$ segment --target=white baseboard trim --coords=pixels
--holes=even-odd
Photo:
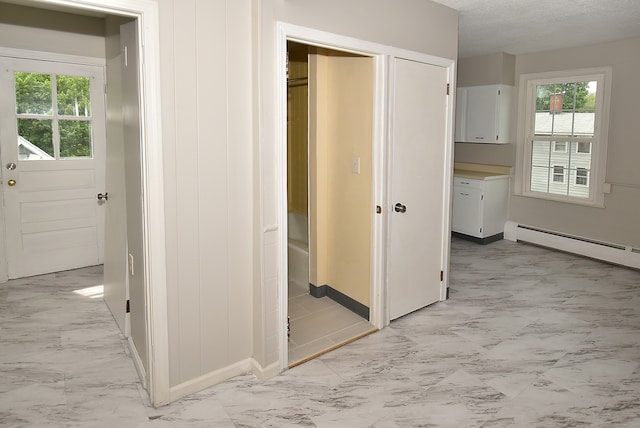
[[[280,373],[280,367],[279,363],[275,363],[263,368],[257,361],[252,358],[248,358],[225,367],[208,373],[177,385],[170,388],[170,403],[190,394],[198,392],[236,376],[251,373],[255,375],[258,379],[263,380],[270,378]]]
[[[510,221],[505,223],[504,238],[515,242],[522,241],[588,257],[623,266],[640,269],[640,249],[630,247],[622,245],[598,241],[553,231],[520,224]]]
[[[174,401],[190,394],[198,392],[231,378],[240,375],[245,374],[250,372],[250,359],[245,359],[228,366],[221,368],[174,386],[170,387],[170,402]]]
[[[146,370],[142,360],[141,359],[136,347],[130,335],[127,338],[128,345],[133,362],[141,382],[144,389],[148,391],[148,387],[147,380]]]
[[[251,371],[258,379],[262,380],[266,380],[271,378],[281,373],[280,362],[275,362],[268,366],[263,368],[255,359],[251,358],[250,361],[251,367]]]

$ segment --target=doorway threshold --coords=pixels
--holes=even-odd
[[[334,301],[328,297],[316,298],[305,292],[300,288],[300,293],[291,293],[288,302],[288,313],[290,320],[290,335],[288,345],[288,358],[290,368],[303,363],[318,356],[379,330],[366,320]]]
[[[293,362],[289,364],[288,368],[291,369],[297,366],[305,363],[323,355],[341,347],[351,343],[378,331],[380,331],[376,328],[372,326],[369,330],[362,332],[355,336],[333,345],[328,348],[322,350],[301,359]]]

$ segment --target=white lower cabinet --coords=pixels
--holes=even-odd
[[[476,179],[454,176],[452,219],[452,231],[470,238],[476,242],[487,243],[502,239],[504,230],[504,225],[507,219],[509,180],[508,176],[495,176],[482,179]]]

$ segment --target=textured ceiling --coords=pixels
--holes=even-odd
[[[463,58],[499,52],[518,54],[570,47],[580,46],[640,36],[640,0],[433,0],[459,11],[459,57]]]

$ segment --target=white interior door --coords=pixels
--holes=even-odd
[[[113,40],[120,50],[120,55],[110,59],[107,65],[107,112],[106,187],[109,197],[105,207],[105,228],[107,232],[105,236],[104,263],[104,300],[111,311],[120,329],[126,336],[130,336],[129,323],[129,315],[126,311],[126,302],[128,298],[127,247],[126,197],[124,135],[123,100],[123,81],[124,54],[118,40]]]
[[[133,345],[137,366],[146,387],[148,368],[147,327],[146,319],[145,258],[143,239],[142,182],[140,108],[139,62],[137,22],[133,21],[120,27],[121,51],[123,56],[122,79],[123,97],[122,101],[123,109],[123,124],[126,189],[126,209],[129,295],[130,305],[130,341]]]
[[[390,243],[388,275],[389,315],[392,320],[440,300],[442,283],[440,277],[443,266],[443,252],[444,202],[446,163],[447,68],[397,58],[394,63],[395,68],[392,140]]]
[[[5,218],[6,258],[9,279],[99,264],[103,261],[104,224],[104,205],[95,198],[104,186],[105,134],[104,87],[103,67],[99,67],[48,61],[30,60],[1,57],[0,62],[0,147]]]

